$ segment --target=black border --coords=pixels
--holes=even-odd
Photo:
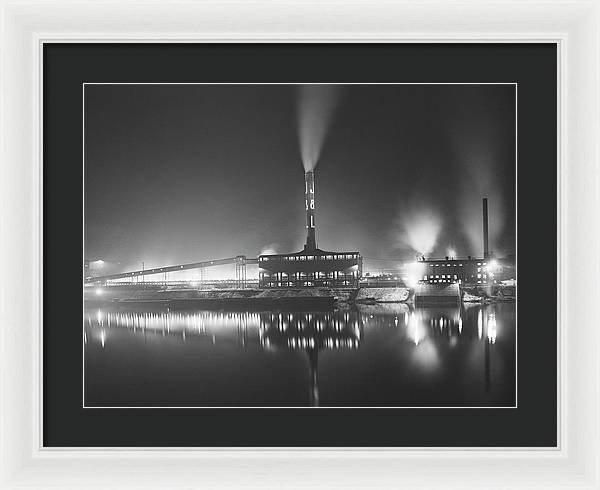
[[[329,447],[357,446],[490,447],[555,447],[557,443],[557,259],[556,255],[557,225],[557,47],[556,43],[414,44],[77,44],[44,44],[43,89],[44,229],[43,442],[46,447],[252,446]],[[518,82],[518,255],[519,259],[518,358],[518,409],[82,409],[81,334],[81,299],[82,203],[82,82]]]

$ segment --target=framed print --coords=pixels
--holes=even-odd
[[[132,483],[152,486],[381,487],[448,485],[478,488],[524,486],[598,488],[598,339],[593,310],[597,298],[598,192],[598,7],[594,4],[472,4],[466,19],[450,1],[424,6],[407,5],[325,4],[320,9],[292,1],[268,8],[209,4],[163,6],[124,3],[99,16],[95,4],[70,6],[56,2],[35,10],[24,4],[4,3],[3,114],[3,222],[11,240],[6,244],[7,278],[3,286],[2,473],[7,486],[126,486]],[[528,29],[515,31],[515,18],[527,19]],[[476,20],[489,34],[475,33],[469,23]]]
[[[169,433],[142,436],[152,446],[345,445],[386,446],[557,446],[556,332],[518,331],[518,323],[552,323],[557,311],[550,305],[542,311],[518,308],[518,295],[536,298],[556,296],[554,249],[539,250],[535,267],[517,265],[522,247],[554,240],[556,217],[542,213],[554,199],[555,174],[543,180],[544,197],[518,208],[519,191],[541,181],[539,173],[517,162],[535,148],[541,160],[556,159],[554,144],[544,146],[556,136],[556,44],[389,45],[248,44],[90,45],[57,43],[45,46],[46,223],[56,234],[46,239],[46,278],[73,253],[61,238],[82,214],[83,273],[75,298],[83,296],[82,327],[73,359],[49,346],[45,351],[45,446],[143,445],[134,421],[124,431],[122,418],[144,413]],[[43,307],[48,319],[43,338],[51,345],[68,343],[67,329],[50,327],[61,302],[49,296]],[[544,371],[542,380],[517,375],[518,351],[537,345],[537,362],[525,372]],[[78,209],[58,182],[82,174],[83,209]],[[72,108],[82,134],[81,147],[69,138],[75,128],[48,124]],[[73,407],[57,395],[68,386],[82,395]],[[449,56],[456,59],[458,75],[433,68]],[[234,69],[242,63],[255,65],[264,83]],[[263,430],[264,420],[276,415],[287,431]],[[516,225],[535,218],[538,224],[533,237]],[[413,433],[416,419],[432,418],[432,428]],[[75,148],[72,168],[63,157],[54,165],[51,154],[63,155]],[[518,282],[519,269],[544,280]],[[196,437],[186,416],[207,427]],[[373,68],[371,77],[354,69],[367,62]],[[82,358],[82,371],[66,381]],[[80,93],[57,91],[78,84]],[[485,430],[471,430],[477,417]]]

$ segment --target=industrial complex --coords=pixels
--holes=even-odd
[[[321,288],[354,289],[371,287],[372,279],[363,276],[363,258],[359,251],[325,251],[317,247],[315,214],[316,208],[315,177],[313,170],[304,173],[304,205],[306,213],[306,242],[302,250],[285,254],[263,254],[254,259],[239,255],[229,258],[145,269],[107,275],[93,275],[87,261],[84,267],[86,284],[140,284],[140,277],[145,282],[145,276],[162,277],[162,282],[167,285],[169,273],[199,268],[202,273],[208,268],[235,263],[235,280],[212,284],[213,289],[221,286],[226,288],[243,289],[250,286],[246,269],[248,265],[258,265],[258,289],[264,290]],[[493,258],[488,246],[488,198],[482,198],[483,257],[448,257],[442,259],[419,256],[416,261],[404,262],[399,261],[399,271],[393,281],[377,280],[377,287],[412,287],[430,285],[429,289],[423,287],[417,288],[421,291],[455,285],[454,291],[461,287],[486,287],[500,284],[503,279],[515,277],[514,261]],[[442,298],[435,291],[430,295]],[[157,284],[155,280],[147,284]]]

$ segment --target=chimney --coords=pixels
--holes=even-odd
[[[305,251],[310,252],[314,252],[316,248],[315,227],[315,218],[314,214],[315,206],[314,183],[314,174],[312,170],[305,173],[305,203],[307,223],[306,222],[307,234],[307,238],[305,247]]]
[[[483,208],[483,241],[484,259],[489,259],[488,235],[488,199],[484,197],[482,202]]]

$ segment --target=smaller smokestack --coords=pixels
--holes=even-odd
[[[309,171],[305,173],[305,203],[307,222],[306,226],[307,230],[307,239],[305,249],[312,252],[316,249],[315,224],[315,218],[314,214],[315,207],[314,171]]]
[[[483,210],[483,241],[484,259],[489,259],[488,234],[488,199],[484,197],[482,202]]]

